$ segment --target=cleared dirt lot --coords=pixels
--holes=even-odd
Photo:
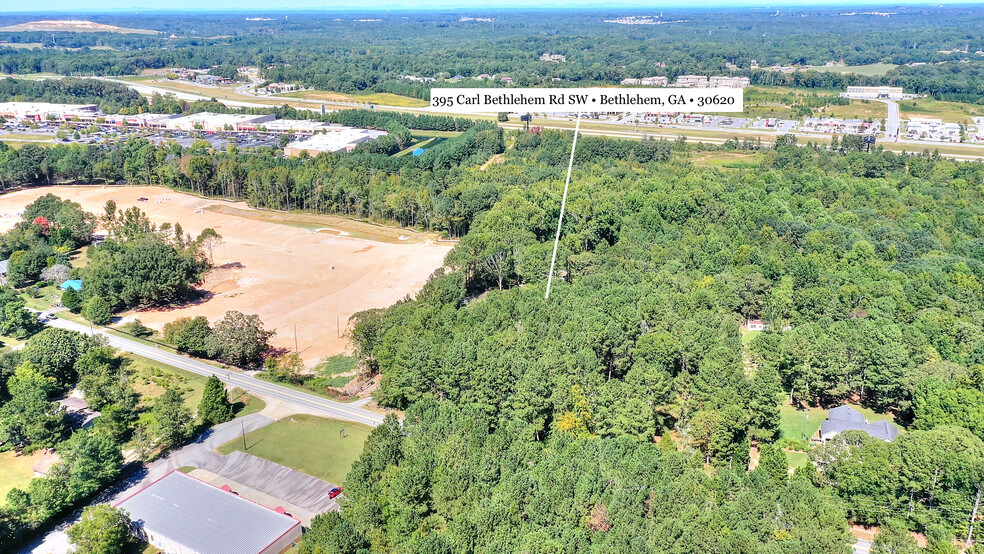
[[[132,186],[57,186],[24,190],[0,196],[0,233],[7,230],[20,220],[18,214],[31,200],[48,193],[76,201],[87,211],[100,215],[107,200],[114,199],[121,210],[138,205],[154,223],[177,222],[193,236],[210,226],[224,236],[224,243],[214,253],[215,267],[200,288],[212,294],[198,303],[162,310],[147,310],[135,314],[146,324],[157,329],[178,317],[204,315],[214,322],[229,309],[258,314],[268,328],[278,331],[273,344],[293,350],[295,325],[299,353],[310,366],[324,357],[347,351],[349,344],[343,336],[348,318],[357,311],[387,306],[420,289],[451,248],[402,231],[409,239],[396,244],[343,236],[346,230],[341,226],[321,230],[269,221],[262,217],[244,217],[245,211],[266,214],[242,204],[201,198],[160,187]],[[227,213],[204,209],[214,205],[236,208]]]

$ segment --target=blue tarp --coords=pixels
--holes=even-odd
[[[82,280],[68,280],[59,285],[62,290],[66,290],[70,288],[77,291],[81,290],[82,286]]]
[[[413,156],[421,156],[426,150],[427,149],[421,148],[416,148],[412,153]]]

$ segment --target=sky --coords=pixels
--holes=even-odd
[[[416,9],[482,9],[487,10],[529,8],[617,8],[664,9],[726,7],[798,7],[841,6],[944,5],[982,3],[982,0],[948,0],[933,3],[913,0],[798,0],[668,0],[661,1],[619,0],[608,1],[588,0],[471,0],[363,0],[354,2],[350,0],[221,0],[170,0],[163,2],[156,0],[35,0],[28,2],[13,0],[0,0],[0,12],[79,12],[159,10],[218,11],[280,11],[317,9],[353,11],[357,10]]]

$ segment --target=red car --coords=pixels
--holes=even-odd
[[[331,490],[329,494],[329,499],[333,499],[340,495],[342,492],[342,487],[336,487],[332,489]]]

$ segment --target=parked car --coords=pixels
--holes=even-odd
[[[329,497],[331,499],[333,499],[340,495],[342,491],[342,487],[336,487],[330,490]]]

